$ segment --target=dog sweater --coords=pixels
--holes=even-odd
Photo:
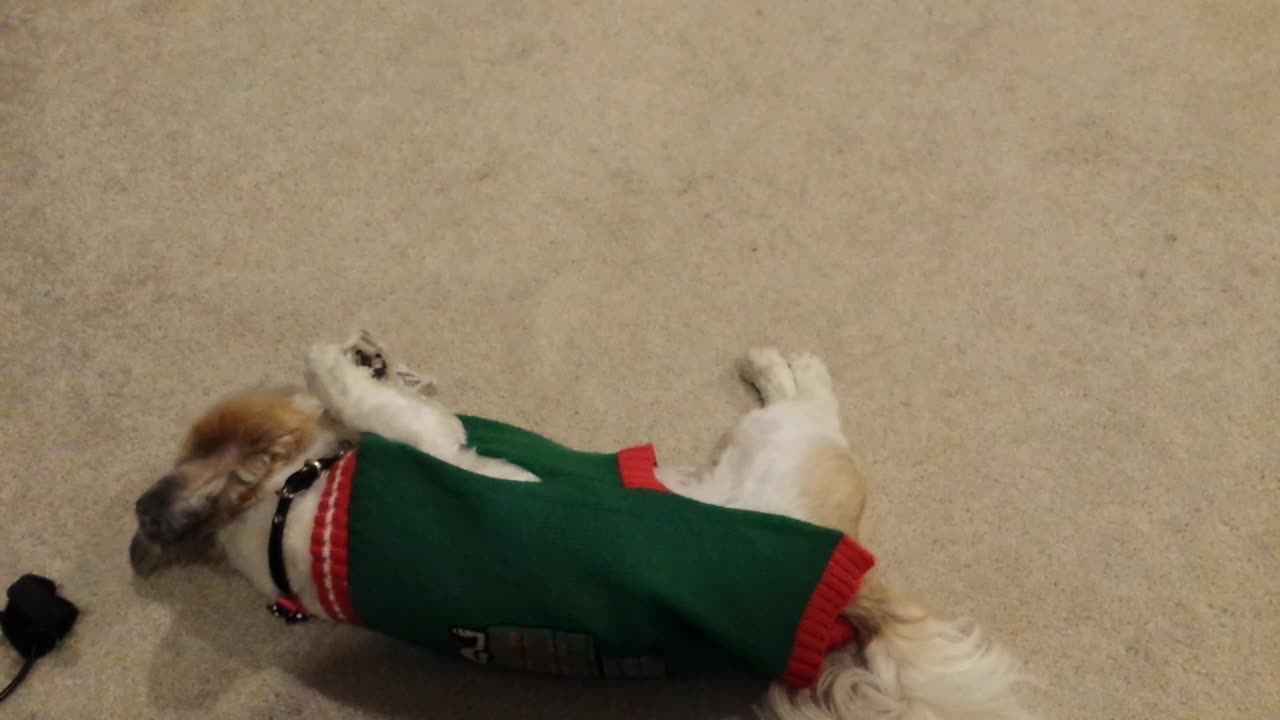
[[[487,419],[462,417],[469,445],[484,456],[503,458],[536,474],[542,482],[505,481],[475,474],[403,444],[368,434],[326,473],[312,536],[312,572],[324,613],[334,620],[362,625],[423,647],[495,667],[582,677],[651,677],[724,667],[746,668],[803,688],[816,682],[826,652],[852,640],[852,628],[841,618],[875,559],[843,533],[786,517],[707,504],[670,493],[655,476],[656,456],[651,445],[610,453],[575,452],[532,432]]]

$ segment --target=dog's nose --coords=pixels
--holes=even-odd
[[[154,517],[162,513],[165,506],[165,498],[161,492],[155,489],[152,489],[143,494],[137,501],[135,505],[136,512],[140,520],[147,518]]]
[[[157,539],[163,534],[165,527],[164,519],[169,503],[169,494],[161,487],[156,487],[144,493],[135,503],[135,510],[139,526],[145,536]]]

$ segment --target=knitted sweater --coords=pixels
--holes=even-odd
[[[538,475],[541,483],[504,481],[474,474],[405,445],[369,434],[327,473],[312,536],[312,573],[325,614],[335,620],[362,625],[436,651],[497,667],[583,677],[645,677],[730,666],[758,671],[800,689],[816,682],[826,651],[850,641],[853,630],[840,619],[875,560],[865,549],[840,532],[781,516],[714,506],[669,493],[655,476],[656,457],[650,445],[607,454],[573,451],[536,434],[495,421],[463,417],[469,444],[482,455],[504,458]]]

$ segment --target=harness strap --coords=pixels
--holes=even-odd
[[[301,622],[309,618],[291,585],[285,564],[283,542],[288,513],[295,497],[306,491],[319,479],[323,472],[335,463],[343,455],[340,453],[317,460],[308,461],[298,470],[290,475],[277,493],[278,499],[269,532],[268,551],[268,563],[272,580],[280,594],[279,598],[266,609],[290,624]]]

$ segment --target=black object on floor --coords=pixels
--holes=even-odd
[[[0,703],[8,698],[26,677],[37,660],[55,648],[69,632],[78,618],[79,610],[73,603],[58,595],[55,583],[49,579],[32,574],[26,574],[7,589],[8,603],[0,617],[0,630],[25,661],[15,678],[0,693]]]

